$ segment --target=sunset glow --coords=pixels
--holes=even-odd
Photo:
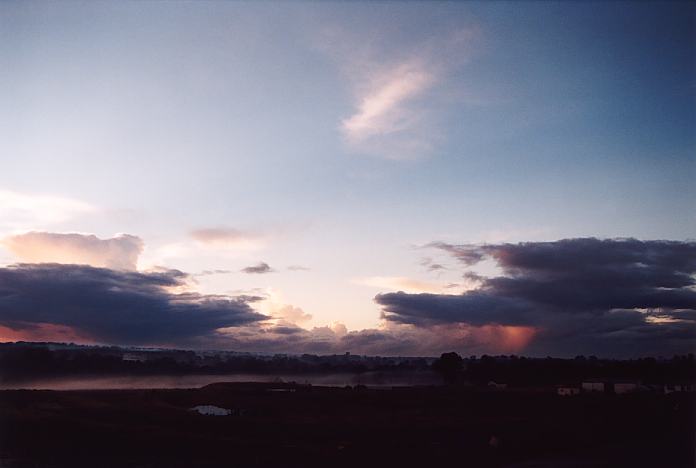
[[[694,348],[696,232],[694,42],[687,6],[536,3],[378,3],[175,2],[7,3],[0,5],[0,88],[5,97],[0,113],[0,323],[2,340],[42,340],[284,353],[358,353],[435,356],[453,350],[464,355],[490,353],[567,356],[582,354],[629,357],[642,353],[669,355]]]

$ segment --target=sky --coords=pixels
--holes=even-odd
[[[690,3],[484,2],[1,2],[0,19],[0,338],[288,352],[436,355],[440,352],[626,356],[686,352],[695,348],[696,305],[696,7]]]

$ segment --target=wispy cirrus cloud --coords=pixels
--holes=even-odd
[[[229,274],[233,272],[231,270],[219,269],[215,269],[213,270],[204,270],[196,274],[192,275],[193,276],[209,276],[223,274]]]
[[[249,252],[257,251],[266,248],[272,236],[264,232],[241,229],[227,226],[218,226],[216,227],[204,227],[192,230],[183,238],[179,237],[152,247],[145,251],[141,263],[146,266],[165,265],[176,265],[183,261],[206,258],[210,260],[230,259],[242,256]],[[200,274],[196,276],[208,275],[220,268],[207,268],[208,273]]]
[[[447,267],[440,263],[436,263],[432,258],[426,257],[419,262],[421,266],[425,267],[427,271],[432,272],[441,272],[447,269]]]
[[[194,230],[189,234],[195,241],[203,245],[219,248],[226,248],[244,250],[254,250],[262,247],[265,243],[265,236],[260,234],[229,227],[215,227],[213,228],[203,228]]]
[[[414,134],[422,117],[414,105],[414,101],[437,82],[437,77],[426,64],[419,60],[397,64],[393,68],[377,72],[378,76],[372,78],[372,84],[356,97],[358,101],[355,113],[341,122],[340,128],[348,144],[357,149],[378,149],[387,150],[391,148],[384,148],[385,140],[395,137],[408,139],[411,149],[401,145],[399,154],[386,151],[382,154],[390,158],[399,159],[412,153],[404,153],[405,150],[427,150],[430,142],[416,139]]]
[[[436,116],[452,99],[442,99],[442,92],[454,70],[466,62],[475,48],[474,43],[479,30],[473,27],[451,31],[403,44],[397,49],[386,47],[392,41],[378,35],[368,41],[354,33],[339,28],[327,29],[320,47],[337,63],[347,80],[353,94],[352,113],[340,120],[339,129],[348,149],[355,152],[369,154],[393,160],[413,160],[429,155],[435,148],[440,137],[435,124]]]

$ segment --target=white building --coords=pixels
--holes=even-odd
[[[211,405],[200,405],[192,408],[191,407],[191,411],[194,411],[202,415],[215,416],[229,416],[232,412],[231,410]]]
[[[696,391],[696,384],[680,383],[678,384],[668,384],[664,385],[664,393],[667,394],[677,392],[692,392]]]
[[[615,382],[614,385],[614,392],[617,394],[623,394],[630,393],[638,391],[640,387],[637,383],[633,382]]]
[[[561,396],[568,396],[579,395],[580,393],[580,388],[576,386],[558,386],[556,390],[557,390],[557,394]]]

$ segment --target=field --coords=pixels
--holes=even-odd
[[[694,467],[694,394],[581,395],[574,397],[559,397],[548,391],[485,391],[459,387],[411,387],[388,389],[311,387],[288,384],[214,384],[200,389],[60,391],[17,390],[0,392],[0,467],[228,467],[433,466],[510,467]],[[233,410],[231,416],[204,416],[189,410],[196,405],[213,405]]]

